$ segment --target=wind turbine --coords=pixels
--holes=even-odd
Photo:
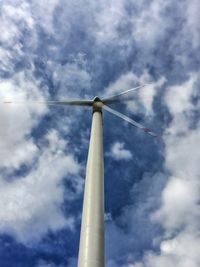
[[[127,101],[131,100],[129,93],[149,84],[145,84],[125,91],[117,95],[102,99],[97,96],[92,100],[74,100],[41,102],[35,101],[38,104],[47,104],[51,106],[64,106],[68,105],[75,106],[84,106],[91,107],[93,111],[91,129],[89,146],[86,170],[86,174],[83,207],[81,229],[79,248],[78,267],[105,267],[104,260],[104,168],[103,145],[103,135],[102,110],[105,110],[122,119],[152,136],[157,138],[157,135],[153,132],[139,123],[119,112],[109,107],[110,104],[122,101]],[[15,103],[11,101],[6,101],[3,103]]]

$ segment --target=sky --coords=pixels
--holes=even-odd
[[[63,100],[73,98],[88,98],[109,96],[142,84],[152,83],[133,94],[130,102],[111,105],[113,109],[119,111],[156,132],[161,136],[159,141],[105,111],[103,115],[104,128],[105,176],[105,237],[106,267],[200,267],[200,154],[199,150],[200,136],[200,88],[200,19],[199,14],[200,4],[198,0],[167,1],[155,0],[112,0],[108,1],[80,0],[29,0],[1,0],[0,5],[0,214],[0,267],[76,267],[77,263],[85,171],[92,113],[89,108],[69,107],[52,107],[30,103],[34,101]],[[22,101],[21,104],[3,105],[4,100]]]

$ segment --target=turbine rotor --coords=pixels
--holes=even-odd
[[[92,107],[93,109],[93,113],[97,111],[102,112],[102,108],[116,116],[119,117],[127,122],[128,122],[134,126],[142,130],[146,133],[152,136],[157,137],[157,134],[153,132],[139,123],[119,112],[110,108],[109,105],[113,103],[118,103],[126,101],[133,100],[132,99],[129,94],[129,93],[139,89],[148,85],[150,84],[145,84],[140,86],[139,86],[125,91],[113,96],[106,98],[102,98],[102,100],[99,96],[95,96],[92,100],[84,99],[86,100],[75,99],[71,99],[56,101],[9,101],[11,100],[4,101],[1,103],[8,104],[38,104],[52,106],[83,106]]]

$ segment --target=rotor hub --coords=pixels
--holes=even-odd
[[[97,95],[93,100],[93,111],[100,111],[101,112],[103,104],[101,100]]]

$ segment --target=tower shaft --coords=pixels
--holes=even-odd
[[[84,195],[83,208],[81,230],[80,243],[79,248],[78,267],[104,267],[104,174],[103,151],[103,135],[102,118],[102,114],[101,109],[96,108],[93,113],[90,139],[88,157],[87,161],[86,174]]]

